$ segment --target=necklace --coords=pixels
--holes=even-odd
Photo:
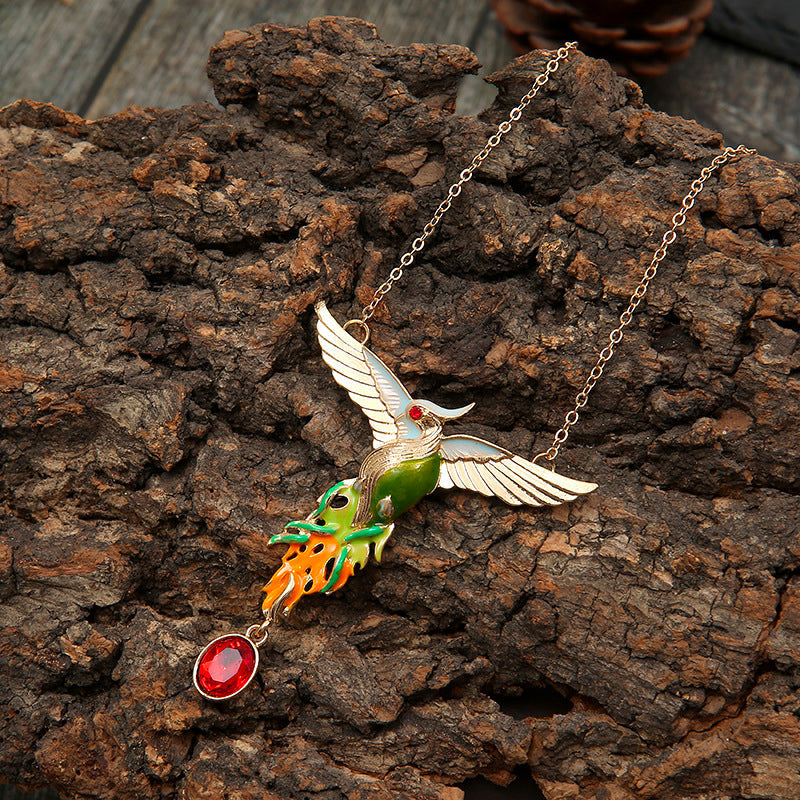
[[[595,483],[569,478],[553,471],[554,462],[613,355],[685,219],[710,176],[735,156],[756,152],[743,146],[725,148],[695,178],[619,319],[548,449],[528,460],[490,442],[470,436],[444,434],[444,423],[468,414],[474,403],[451,410],[426,400],[413,398],[390,368],[368,348],[370,319],[425,245],[466,184],[577,45],[573,41],[555,52],[531,87],[460,174],[421,231],[359,317],[340,326],[323,302],[316,304],[316,332],[324,360],[335,380],[367,416],[373,435],[373,449],[362,462],[357,477],[336,483],[319,497],[315,509],[303,520],[291,521],[269,543],[289,545],[279,567],[264,588],[263,619],[242,633],[229,633],[212,640],[196,658],[193,677],[198,693],[211,700],[227,700],[245,689],[258,671],[259,651],[278,615],[286,615],[305,594],[336,592],[367,562],[371,553],[378,562],[393,531],[396,518],[437,488],[460,488],[495,497],[511,505],[544,506],[570,502],[598,488]]]

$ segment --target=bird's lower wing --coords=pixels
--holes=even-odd
[[[537,506],[558,504],[571,501],[596,489],[598,484],[574,480],[537,465],[498,446],[477,438],[468,436],[449,436],[442,439],[440,451],[443,458],[438,485],[443,488],[458,487],[478,492],[487,496],[495,496],[509,504]]]

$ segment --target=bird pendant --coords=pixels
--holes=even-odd
[[[466,415],[474,404],[450,410],[429,401],[413,399],[388,366],[337,323],[323,302],[316,305],[318,338],[324,359],[336,381],[367,416],[373,433],[373,449],[361,464],[358,477],[336,483],[319,498],[316,509],[304,520],[289,522],[283,532],[271,538],[270,544],[289,544],[281,564],[265,587],[264,612],[288,612],[304,594],[337,591],[367,560],[371,551],[378,562],[393,530],[396,518],[436,488],[460,488],[496,497],[511,505],[543,506],[566,503],[597,488],[597,484],[569,479],[484,440],[466,435],[443,435],[444,422]]]

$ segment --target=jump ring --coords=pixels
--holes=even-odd
[[[555,468],[553,463],[555,456],[550,456],[550,450],[543,452],[541,452],[534,457],[531,462],[536,466],[538,459],[542,458],[546,459],[549,463],[549,467],[552,472]]]
[[[366,345],[370,337],[370,330],[365,321],[356,319],[350,319],[342,326],[346,331],[349,325],[360,326],[364,338],[359,342],[362,346]]]
[[[254,624],[248,627],[245,634],[247,638],[251,640],[256,647],[259,647],[265,643],[269,634],[267,626],[264,622],[259,624]]]

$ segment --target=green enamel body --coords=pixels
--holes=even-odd
[[[438,452],[421,459],[408,460],[390,469],[379,478],[375,486],[370,508],[372,522],[383,523],[395,519],[435,489],[438,481],[442,456]],[[391,499],[393,511],[390,517],[382,516],[379,509],[380,501],[387,496]]]

